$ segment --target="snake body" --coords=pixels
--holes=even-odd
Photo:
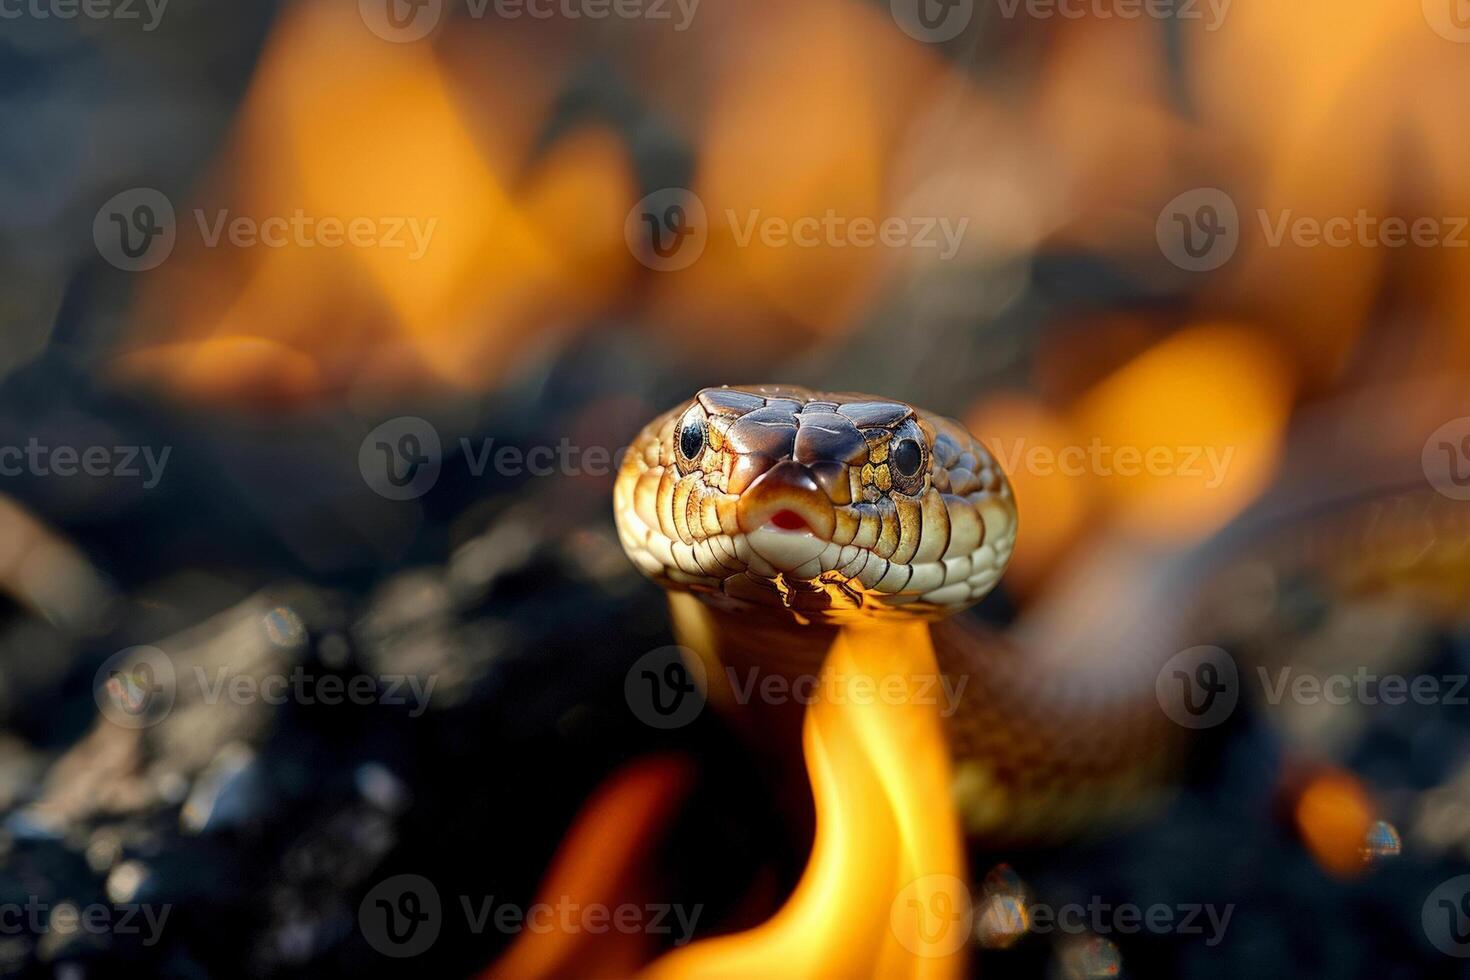
[[[1027,659],[1013,642],[953,615],[980,600],[996,584],[1010,557],[1017,532],[1017,509],[1008,480],[994,456],[958,422],[891,399],[852,393],[824,393],[786,385],[708,388],[649,423],[632,442],[616,481],[613,505],[621,544],[640,571],[669,591],[677,639],[703,662],[711,701],[729,706],[734,700],[727,678],[777,673],[787,677],[816,674],[839,629],[887,620],[930,621],[936,659],[959,703],[945,720],[955,762],[954,792],[965,826],[992,843],[1069,834],[1117,811],[1132,810],[1160,772],[1175,735],[1159,710],[1126,710],[1059,662],[1050,670]],[[774,717],[746,701],[737,715],[768,745],[795,745],[798,716]]]

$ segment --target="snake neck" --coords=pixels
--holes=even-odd
[[[697,654],[707,674],[709,702],[720,708],[730,707],[738,696],[742,702],[749,701],[764,680],[777,676],[784,685],[804,675],[816,675],[839,630],[833,625],[796,626],[787,616],[763,615],[758,609],[739,613],[708,605],[690,593],[672,592],[669,596],[671,617],[677,642]]]

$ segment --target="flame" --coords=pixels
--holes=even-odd
[[[967,417],[967,425],[996,456],[1011,482],[1025,534],[1019,535],[1007,572],[1007,589],[1025,595],[1049,574],[1063,554],[1086,528],[1088,515],[1096,510],[1097,502],[1089,484],[1056,471],[1044,472],[1026,462],[1038,447],[1053,460],[1069,445],[1079,444],[1079,435],[1063,413],[1050,409],[1038,399],[1007,393],[984,399]],[[1046,516],[1041,520],[1027,519],[1033,513]]]
[[[633,763],[610,779],[590,800],[567,835],[540,890],[537,901],[552,904],[564,901],[585,905],[617,895],[625,901],[633,890],[648,890],[641,866],[672,818],[691,781],[692,771],[686,760],[660,757]],[[604,975],[629,975],[648,957],[651,935],[616,930],[596,932],[524,932],[501,959],[483,974],[484,980],[503,977],[523,979],[586,976],[595,971]],[[619,835],[608,834],[608,828],[619,828]]]
[[[1223,146],[1233,147],[1235,188],[1247,242],[1234,273],[1220,283],[1221,292],[1238,303],[1243,296],[1269,314],[1281,337],[1295,348],[1310,378],[1335,381],[1347,369],[1464,367],[1470,359],[1470,345],[1460,324],[1468,307],[1463,248],[1396,248],[1352,238],[1347,247],[1263,247],[1261,220],[1278,220],[1283,213],[1322,221],[1363,211],[1372,217],[1443,218],[1466,214],[1470,198],[1454,175],[1463,169],[1470,145],[1456,111],[1470,71],[1460,46],[1441,35],[1458,8],[1451,0],[1395,4],[1306,0],[1288,5],[1252,3],[1235,4],[1221,29],[1208,38],[1185,38],[1193,54],[1186,65],[1200,110]],[[1417,337],[1395,330],[1404,358],[1363,363],[1367,334],[1390,290],[1414,312],[1431,314]]]
[[[176,395],[225,403],[289,406],[362,390],[376,394],[444,386],[475,391],[491,384],[623,289],[636,264],[622,242],[622,221],[635,195],[625,145],[596,124],[573,129],[539,152],[534,141],[554,90],[538,70],[491,38],[466,50],[387,44],[367,31],[352,4],[304,3],[286,11],[262,58],[230,143],[205,187],[179,211],[177,253],[147,280],[134,313],[136,346],[118,360],[118,375],[134,383],[161,382]],[[243,218],[262,227],[297,217],[363,229],[344,243],[340,230],[333,245],[296,231],[273,234],[271,245],[229,238],[230,223]]]
[[[838,233],[796,248],[761,233],[768,221],[788,227],[809,219],[882,220],[902,214],[887,185],[887,171],[907,118],[942,79],[939,60],[895,31],[887,14],[842,0],[813,0],[797,5],[778,0],[754,0],[701,21],[692,38],[718,67],[700,137],[700,158],[691,186],[707,213],[709,240],[699,261],[678,275],[656,278],[649,310],[665,323],[672,342],[705,347],[709,330],[741,331],[740,351],[722,345],[720,358],[789,351],[794,345],[843,336],[870,306],[903,249],[849,245]],[[690,338],[689,323],[706,325]]]
[[[1147,350],[1088,392],[1074,410],[1082,429],[1110,447],[1134,447],[1146,460],[1150,452],[1159,451],[1164,464],[1152,469],[1113,464],[1113,475],[1094,474],[1123,519],[1152,533],[1179,539],[1197,539],[1226,522],[1254,499],[1274,474],[1291,406],[1292,375],[1272,345],[1256,332],[1236,324],[1208,323],[1192,326]]]
[[[1027,533],[1020,537],[1006,580],[1023,595],[1034,592],[1088,532],[1118,527],[1139,538],[1186,546],[1224,525],[1259,495],[1276,471],[1292,403],[1295,377],[1280,350],[1247,325],[1222,323],[1194,324],[1142,350],[1082,392],[1068,407],[1058,408],[1037,397],[1007,392],[981,400],[967,415],[967,425],[992,450],[1012,481]],[[1057,356],[1070,357],[1073,352],[1058,348]],[[1028,522],[1027,513],[1045,516]]]
[[[808,709],[804,725],[804,747],[816,804],[817,829],[809,864],[790,899],[769,922],[747,932],[702,941],[669,954],[651,966],[644,978],[789,976],[842,978],[864,975],[924,978],[956,977],[963,972],[969,913],[961,832],[950,799],[950,760],[938,713],[932,704],[915,704],[910,688],[903,698],[866,699],[852,696],[852,679],[897,676],[911,678],[938,670],[926,624],[844,629],[829,652],[819,688],[825,695]]]
[[[1375,808],[1362,782],[1350,772],[1329,769],[1312,777],[1296,799],[1293,812],[1298,829],[1311,854],[1325,870],[1339,878],[1348,878],[1361,874],[1365,866],[1363,846],[1376,817]]]

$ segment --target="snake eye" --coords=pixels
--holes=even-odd
[[[922,464],[922,451],[916,440],[909,438],[905,438],[898,442],[891,454],[891,464],[900,476],[913,477],[917,475]]]
[[[706,442],[705,419],[698,410],[689,412],[681,422],[676,440],[678,457],[682,464],[691,465],[697,461],[705,448]]]
[[[924,433],[912,419],[899,425],[893,432],[888,444],[887,465],[893,489],[899,493],[912,496],[922,492],[925,484],[929,455]]]

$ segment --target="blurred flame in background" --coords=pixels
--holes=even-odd
[[[143,291],[136,317],[146,341],[119,362],[125,378],[162,382],[183,396],[216,403],[290,406],[357,391],[375,398],[447,385],[463,391],[484,390],[515,371],[520,357],[607,302],[623,284],[633,263],[620,234],[634,184],[625,151],[610,134],[592,127],[568,133],[538,154],[535,171],[522,170],[549,107],[552,66],[492,37],[483,47],[434,53],[424,46],[387,44],[367,31],[352,6],[308,2],[285,14],[263,58],[216,185],[200,194],[205,222],[214,222],[220,210],[258,220],[302,211],[309,217],[417,222],[428,245],[419,256],[407,229],[397,234],[406,247],[324,247],[292,241],[284,247],[208,248],[191,215],[182,217],[179,255]]]
[[[1215,37],[1185,32],[1189,86],[1215,145],[1230,151],[1221,165],[1238,189],[1247,246],[1212,288],[1211,302],[1252,304],[1293,348],[1316,387],[1331,385],[1349,374],[1451,367],[1463,371],[1470,362],[1470,334],[1461,327],[1469,310],[1464,248],[1384,248],[1356,242],[1347,247],[1265,247],[1255,209],[1323,219],[1365,211],[1373,217],[1437,218],[1470,215],[1470,194],[1457,177],[1470,157],[1470,138],[1456,116],[1470,73],[1462,46],[1449,42],[1425,23],[1433,4],[1339,3],[1313,0],[1297,4],[1236,3]],[[1392,346],[1370,333],[1385,317],[1397,327]]]
[[[458,24],[435,44],[385,44],[341,5],[308,0],[282,15],[230,140],[194,203],[208,214],[402,217],[435,223],[426,255],[388,248],[203,248],[185,215],[179,256],[146,280],[121,376],[161,384],[176,396],[223,405],[290,406],[352,394],[368,400],[448,386],[474,392],[504,383],[534,353],[625,309],[690,359],[756,371],[790,355],[838,344],[934,257],[919,250],[735,243],[750,218],[937,216],[969,219],[961,260],[1024,256],[1047,247],[1090,248],[1154,278],[1166,273],[1152,242],[1159,206],[1192,186],[1228,187],[1242,211],[1242,253],[1216,276],[1197,280],[1200,313],[1237,321],[1282,345],[1313,391],[1333,386],[1375,350],[1369,335],[1391,290],[1411,291],[1416,320],[1407,367],[1466,363],[1470,342],[1454,324],[1470,299],[1454,250],[1406,258],[1406,249],[1267,247],[1256,210],[1275,216],[1450,215],[1470,212],[1470,198],[1451,178],[1470,147],[1452,109],[1468,68],[1411,6],[1233,3],[1218,29],[1180,20],[1183,72],[1171,65],[1158,23],[1118,18],[1051,19],[1022,34],[988,23],[1004,73],[971,72],[901,34],[879,6],[844,0],[702,9],[684,34],[655,23],[616,26],[614,36],[575,33],[565,22]],[[702,258],[680,274],[647,275],[625,248],[622,223],[640,191],[626,145],[600,122],[548,130],[576,51],[606,56],[690,144],[690,186],[706,206],[711,234]]]

